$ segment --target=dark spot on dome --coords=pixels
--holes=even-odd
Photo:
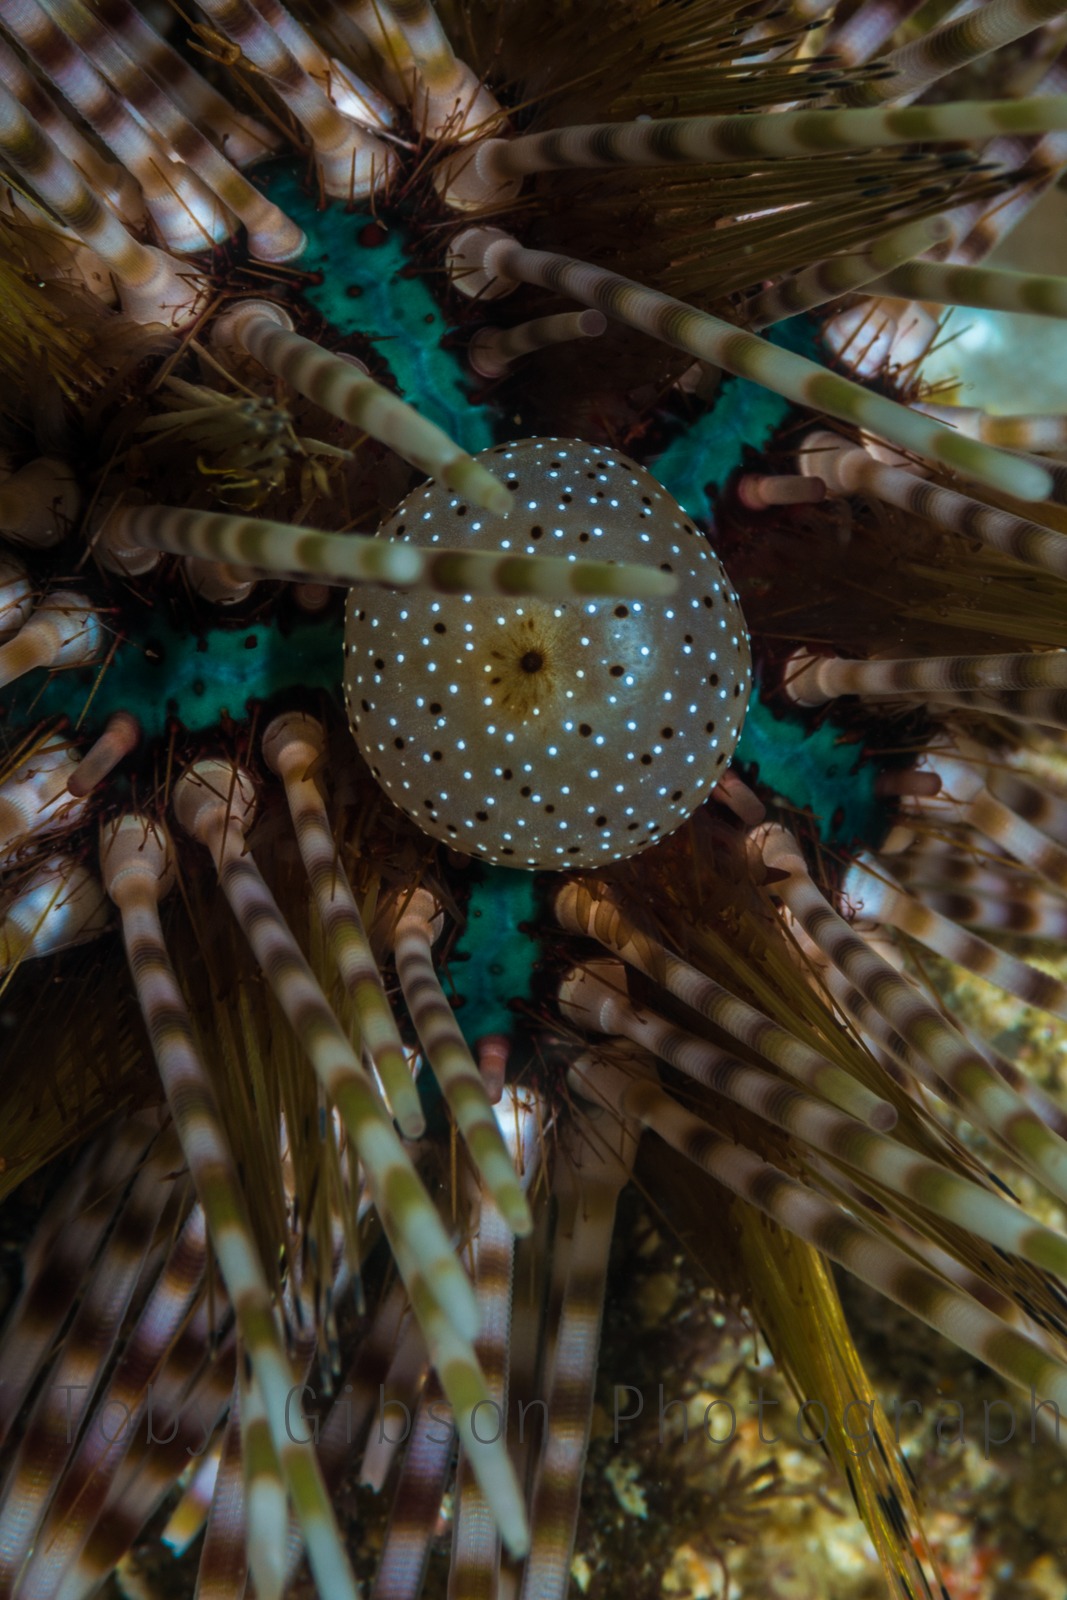
[[[399,736],[394,739],[394,747],[398,750],[403,750],[405,747],[405,739]]]
[[[443,758],[442,752],[438,750],[432,751],[432,760],[440,762]]]
[[[579,734],[583,737],[589,737],[593,731],[590,725],[586,723],[579,724]]]
[[[619,604],[614,609],[614,615],[617,617],[622,618],[629,615],[629,607],[624,604]]]
[[[672,727],[668,726],[661,729],[661,737],[668,739],[672,738],[674,731]]]
[[[483,822],[488,821],[488,811],[480,810],[475,813],[476,820]]]
[[[441,622],[439,622],[434,624],[434,632],[438,634],[443,634],[447,632],[447,625]]]
[[[529,674],[538,673],[544,666],[544,657],[540,651],[532,649],[525,652],[520,660],[520,665],[523,671]]]
[[[442,709],[441,703],[437,702],[432,702],[429,706],[429,710],[433,715],[437,715],[441,713]]]
[[[534,541],[541,539],[544,531],[542,525],[536,524],[531,527],[530,536]]]
[[[642,754],[640,760],[642,765],[647,766],[652,765],[653,758],[651,754],[646,752]]]
[[[610,671],[610,675],[617,678],[622,676],[624,672],[624,667],[619,664],[613,664],[609,670]]]

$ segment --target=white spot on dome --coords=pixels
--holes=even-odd
[[[365,589],[352,593],[345,644],[345,696],[349,717],[363,753],[373,752],[383,788],[417,795],[410,809],[420,826],[445,843],[456,836],[452,825],[436,809],[447,800],[446,790],[425,792],[428,770],[467,784],[491,783],[479,809],[488,816],[463,818],[463,848],[508,865],[579,867],[630,855],[675,827],[704,799],[722,763],[701,779],[688,745],[710,746],[704,725],[717,717],[722,749],[729,755],[745,711],[750,660],[729,580],[708,582],[709,547],[686,523],[683,513],[642,468],[576,441],[523,441],[482,457],[491,470],[505,460],[522,509],[506,520],[483,513],[476,520],[450,519],[444,544],[551,554],[574,563],[589,554],[589,538],[597,539],[597,558],[671,565],[680,589],[670,603],[449,596]],[[380,532],[419,543],[460,503],[432,482],[413,492]],[[453,678],[446,720],[432,699],[435,678]],[[372,700],[376,658],[388,655],[403,672],[385,672]],[[542,529],[536,512],[543,512],[551,480],[551,504],[559,507]],[[730,618],[704,616],[711,593],[721,597],[713,611],[731,609]],[[614,493],[586,495],[584,481],[595,480]],[[601,522],[581,525],[595,502]],[[537,771],[538,794],[520,794]],[[714,703],[731,699],[728,721]],[[669,704],[672,732],[663,729],[664,707]],[[510,849],[521,828],[522,857]],[[709,660],[721,682],[707,684]],[[708,634],[714,629],[718,650],[708,651]],[[485,760],[491,750],[503,757],[499,765]],[[419,736],[430,725],[436,745]],[[446,638],[462,622],[462,639]]]

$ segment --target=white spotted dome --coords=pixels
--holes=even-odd
[[[410,494],[381,529],[381,535],[430,545],[642,563],[674,571],[680,587],[668,600],[534,599],[353,589],[347,607],[344,684],[349,721],[361,751],[384,790],[427,834],[497,864],[540,869],[590,868],[633,854],[676,829],[705,800],[736,748],[752,683],[748,635],[735,592],[703,535],[649,472],[618,452],[573,440],[529,439],[484,451],[477,459],[511,488],[517,508],[505,517],[475,509],[433,480]]]

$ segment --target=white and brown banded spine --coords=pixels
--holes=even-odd
[[[86,1593],[102,1581],[128,1549],[191,1462],[208,1449],[210,1441],[226,1414],[235,1376],[233,1335],[220,1339],[214,1313],[203,1300],[179,1336],[153,1387],[153,1437],[142,1429],[135,1434],[118,1479],[108,1499],[104,1515],[98,1518],[67,1579],[74,1593]]]
[[[274,720],[263,733],[263,758],[282,779],[298,846],[326,938],[346,989],[355,1006],[362,1042],[371,1057],[392,1111],[406,1137],[418,1138],[425,1126],[419,1098],[376,961],[349,882],[340,860],[314,770],[326,754],[326,733],[320,724],[304,713],[288,713]]]
[[[870,291],[885,295],[951,306],[955,305],[1060,318],[1067,316],[1067,278],[988,267],[926,261],[911,261],[897,266],[869,287]],[[943,418],[954,409],[945,407],[935,413]]]
[[[407,1259],[425,1273],[426,1292],[440,1303],[446,1316],[466,1333],[474,1333],[479,1319],[467,1276],[455,1258],[440,1220],[419,1180],[372,1083],[338,1023],[250,853],[245,853],[244,832],[253,815],[253,789],[248,775],[222,761],[206,761],[189,768],[175,787],[174,803],[180,822],[209,851],[224,893],[264,975],[324,1087],[336,1105],[362,1163],[386,1233],[395,1251],[401,1238],[407,1245]]]
[[[163,1210],[175,1196],[174,1174],[179,1149],[172,1135],[163,1134],[137,1175],[92,1273],[47,1382],[34,1405],[6,1479],[0,1504],[0,1585],[13,1586],[25,1560],[31,1553],[39,1520],[47,1508],[72,1448],[72,1430],[84,1426],[142,1277],[146,1257]]]
[[[843,97],[855,104],[867,104],[915,97],[936,81],[1016,41],[1063,14],[1065,8],[1060,0],[984,0],[964,15],[950,19],[878,60],[885,76],[846,88]]]
[[[53,590],[37,607],[16,633],[0,646],[0,687],[4,687],[35,668],[47,667],[56,669],[86,665],[95,660],[101,651],[104,635],[99,615],[89,601],[74,591]]]
[[[656,569],[628,563],[571,561],[561,558],[499,555],[491,551],[439,550],[368,536],[322,532],[261,519],[168,506],[119,508],[109,518],[108,531],[125,549],[144,548],[221,560],[278,578],[314,579],[337,587],[376,582],[397,588],[424,587],[443,593],[497,593],[515,596],[534,594],[552,598],[603,595],[645,599],[673,591],[674,579]]]
[[[244,1590],[248,1577],[247,1522],[241,1445],[240,1386],[235,1381],[230,1404],[230,1410],[222,1436],[219,1459],[213,1485],[197,1576],[197,1600],[229,1600]],[[298,1534],[300,1557],[304,1555],[303,1536]]]
[[[394,1494],[388,1527],[371,1594],[371,1600],[418,1600],[452,1466],[453,1436],[451,1413],[436,1375],[431,1369],[417,1405]]]
[[[433,966],[432,947],[441,925],[441,909],[428,890],[418,887],[400,898],[392,940],[394,957],[404,999],[431,1068],[479,1175],[516,1234],[527,1234],[532,1226],[529,1208],[476,1063],[460,1029]]]
[[[303,1411],[293,1399],[293,1372],[278,1325],[272,1294],[259,1255],[238,1172],[211,1080],[199,1055],[189,1013],[168,954],[157,907],[172,877],[168,842],[161,830],[144,818],[130,815],[105,830],[102,857],[108,891],[120,909],[127,957],[161,1077],[194,1185],[205,1209],[215,1255],[237,1319],[243,1350],[252,1364],[273,1443],[300,1518],[314,1570],[341,1586],[338,1593],[355,1593],[332,1510],[313,1452],[304,1442]],[[298,1434],[289,1425],[295,1416]]]
[[[119,41],[80,0],[53,0],[54,10],[69,35],[83,49],[132,107],[190,170],[246,228],[252,255],[262,260],[285,262],[298,258],[307,243],[302,230],[255,188],[127,51]]]
[[[509,328],[488,328],[477,331],[469,344],[468,358],[473,371],[484,380],[495,380],[503,377],[513,363],[526,355],[549,349],[568,342],[602,335],[608,323],[600,312],[586,310],[581,312],[566,312],[533,319]]]
[[[1061,894],[1067,894],[1067,849],[992,793],[986,779],[991,776],[982,752],[965,744],[958,750],[947,740],[942,749],[930,749],[922,760],[942,778],[939,793],[932,799],[917,798],[903,803],[906,811],[913,816],[966,824],[999,846]]]
[[[875,459],[868,451],[843,439],[840,435],[821,430],[805,437],[797,460],[802,473],[822,479],[832,495],[864,494],[888,503],[943,528],[947,528],[1026,565],[1063,577],[1067,576],[1067,535],[983,503],[957,490],[931,482],[906,467],[888,465]]]
[[[418,1326],[425,1338],[430,1360],[452,1409],[461,1444],[467,1452],[504,1544],[514,1559],[522,1557],[528,1549],[530,1536],[521,1494],[502,1433],[496,1437],[479,1433],[477,1418],[491,1410],[491,1397],[470,1342],[448,1321],[412,1255],[405,1235],[400,1233],[393,1244],[398,1269],[405,1282]]]
[[[636,1121],[658,1134],[676,1151],[734,1193],[932,1327],[945,1334],[957,1347],[967,1350],[1024,1391],[1034,1390],[1062,1407],[1067,1401],[1067,1369],[1042,1347],[851,1216],[844,1208],[822,1197],[742,1145],[728,1139],[702,1118],[677,1105],[649,1076],[629,1075],[599,1059],[584,1058],[570,1071],[574,1090],[611,1109],[611,1114]]]
[[[645,1005],[639,1012],[627,999],[621,963],[597,963],[571,970],[560,989],[560,1004],[569,1019],[588,1029],[621,1036],[707,1087],[781,1129],[806,1146],[852,1168],[862,1182],[865,1177],[1005,1251],[1022,1256],[1040,1268],[1067,1279],[1067,1241],[1051,1229],[1035,1224],[1026,1214],[993,1192],[796,1089],[793,1085],[729,1055],[707,1041],[666,1021]]]
[[[811,879],[796,841],[782,828],[771,824],[755,831],[749,840],[753,857],[783,875],[774,882],[773,891],[820,950],[872,1004],[917,1054],[921,1055],[976,1122],[988,1130],[1026,1167],[1057,1193],[1067,1192],[1067,1146],[1009,1089],[987,1063],[923,996],[838,915]]]
[[[984,931],[1009,933],[1017,937],[1067,942],[1067,901],[1023,882],[1012,881],[990,893],[980,887],[971,889],[921,884],[915,886],[915,893],[924,905],[956,924]]]
[[[45,205],[102,259],[118,283],[122,307],[133,319],[145,322],[165,321],[176,327],[186,324],[195,316],[207,286],[201,275],[172,261],[165,253],[134,239],[87,185],[71,162],[61,153],[0,82],[0,150]]]
[[[115,92],[78,47],[35,0],[1,0],[0,19],[141,188],[147,208],[166,248],[186,253],[207,249],[228,236],[229,226],[225,211],[189,168],[172,161],[164,145],[139,123],[126,103]]]
[[[210,135],[224,149],[229,160],[241,169],[279,150],[283,139],[265,124],[238,110],[156,31],[129,0],[94,0],[94,13],[121,42],[123,51],[136,59],[145,75],[167,85],[167,91],[196,125],[210,131]]]
[[[562,1202],[571,1196],[573,1232],[564,1240],[562,1217],[554,1248],[564,1253],[566,1276],[551,1358],[546,1364],[547,1414],[540,1455],[535,1468],[531,1513],[532,1543],[522,1576],[520,1600],[556,1600],[567,1592],[592,1415],[597,1362],[609,1256],[618,1196],[630,1177],[639,1139],[639,1126],[628,1116],[598,1109],[568,1128],[555,1165],[555,1185]]]
[[[339,112],[316,81],[307,74],[284,43],[247,0],[207,0],[203,8],[222,32],[231,38],[265,78],[304,129],[313,146],[327,194],[346,200],[359,200],[384,185],[395,167],[395,153],[367,130]]]
[[[862,853],[853,859],[842,882],[842,897],[848,905],[857,908],[857,914],[898,929],[947,960],[952,961],[1016,998],[1067,1020],[1067,984],[996,947],[948,919],[901,888],[882,863]]]
[[[549,252],[531,250],[498,229],[481,227],[464,230],[453,240],[449,265],[454,284],[463,292],[477,294],[525,283],[567,296],[687,353],[756,383],[800,404],[866,429],[896,445],[1027,501],[1048,498],[1053,482],[1048,470],[965,438],[922,415],[728,323],[600,267]]]
[[[847,67],[861,65],[875,55],[919,6],[923,0],[868,0],[841,24],[831,18],[825,40],[825,48],[832,53]]]
[[[555,897],[555,914],[564,929],[591,937],[750,1049],[757,1051],[813,1093],[873,1127],[888,1131],[897,1119],[893,1108],[843,1069],[746,1002],[639,930],[612,898],[606,885],[592,878],[565,884]]]
[[[101,1134],[89,1144],[70,1177],[55,1198],[29,1244],[23,1263],[23,1285],[0,1334],[0,1359],[5,1379],[0,1388],[0,1443],[6,1437],[35,1380],[50,1353],[91,1268],[104,1235],[112,1225],[126,1187],[157,1133],[156,1121],[147,1113],[125,1119],[116,1130]]]
[[[35,1541],[34,1550],[19,1580],[19,1591],[29,1600],[45,1600],[54,1593],[57,1580],[76,1556],[103,1506],[134,1431],[145,1426],[155,1376],[201,1291],[207,1260],[207,1236],[203,1210],[194,1204],[166,1258],[124,1347],[116,1368],[95,1406],[94,1422],[86,1427],[65,1467]]]
[[[806,310],[810,310],[861,288],[926,251],[947,234],[947,229],[930,222],[922,221],[895,229],[859,251],[829,258],[782,279],[749,300],[744,308],[744,319],[751,328],[758,331]]]
[[[104,198],[123,222],[132,227],[141,227],[147,218],[143,197],[135,180],[122,168],[106,159],[89,141],[57,105],[4,39],[0,36],[0,65],[7,86],[42,131],[91,184],[95,192]]]
[[[930,701],[946,695],[966,697],[969,693],[994,694],[1005,691],[1055,690],[1048,702],[1062,717],[1067,700],[1067,651],[1056,651],[978,656],[935,656],[911,659],[851,660],[839,657],[796,653],[786,666],[786,685],[790,698],[803,706],[816,706],[845,695],[873,699],[920,697]]]

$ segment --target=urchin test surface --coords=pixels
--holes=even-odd
[[[740,733],[751,687],[749,640],[735,592],[707,541],[652,475],[623,455],[574,440],[532,439],[489,449],[477,458],[512,489],[517,508],[505,518],[473,508],[442,485],[430,482],[408,496],[380,532],[426,545],[639,562],[667,568],[679,577],[679,591],[667,601],[549,600],[352,590],[347,607],[344,684],[350,724],[362,753],[385,791],[426,833],[494,863],[526,868],[594,867],[634,853],[674,830],[703,802],[728,763]]]

